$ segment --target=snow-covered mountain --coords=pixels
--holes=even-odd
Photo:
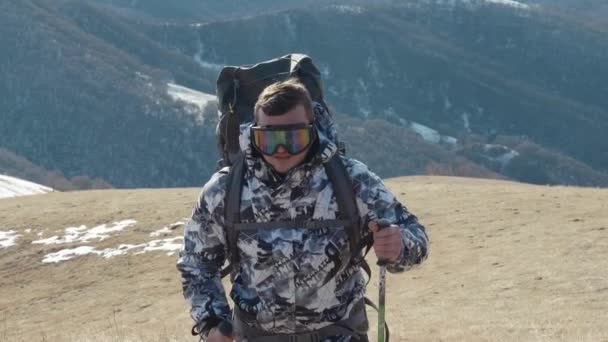
[[[16,178],[4,175],[0,175],[0,198],[5,198],[21,196],[38,194],[42,194],[54,191],[53,189],[39,184]]]

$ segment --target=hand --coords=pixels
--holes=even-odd
[[[226,336],[221,333],[218,327],[215,327],[210,330],[206,340],[208,342],[233,342],[234,338],[231,336]]]
[[[379,231],[379,227],[376,221],[371,221],[368,225],[369,229],[372,231],[374,240],[373,248],[376,255],[379,260],[384,260],[393,263],[397,261],[403,248],[403,242],[399,226],[393,225],[386,227]]]

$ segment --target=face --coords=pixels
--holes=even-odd
[[[257,124],[261,126],[276,125],[311,124],[311,122],[303,105],[296,105],[293,109],[282,115],[276,116],[268,116],[261,110],[258,111],[257,116]],[[263,155],[263,157],[278,173],[286,173],[293,168],[299,165],[305,158],[310,148],[310,146],[298,154],[294,155],[289,154],[287,150],[283,146],[279,146],[276,152],[271,156]]]

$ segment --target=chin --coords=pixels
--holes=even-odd
[[[282,173],[286,173],[294,167],[296,166],[294,165],[273,165],[274,169],[278,172]]]
[[[266,160],[274,169],[276,171],[280,173],[286,173],[290,170],[299,165],[304,159],[306,153],[303,153],[286,159],[272,158],[266,158]]]
[[[276,171],[280,173],[286,173],[297,165],[297,162],[293,160],[275,160],[270,162],[270,163],[274,169]]]

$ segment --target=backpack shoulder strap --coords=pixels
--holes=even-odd
[[[371,269],[365,258],[372,246],[373,240],[369,238],[362,240],[361,224],[364,224],[359,217],[359,211],[356,202],[356,197],[350,177],[340,156],[342,154],[336,154],[325,166],[326,171],[335,191],[341,219],[349,224],[345,225],[349,239],[350,251],[351,251],[350,260],[351,263],[359,265],[368,277],[368,284],[371,279]]]
[[[357,258],[361,251],[360,244],[361,235],[360,226],[360,220],[358,208],[356,202],[356,198],[349,175],[343,162],[339,154],[335,154],[328,162],[324,164],[326,172],[333,186],[339,210],[339,216],[341,220],[345,220],[349,222],[346,228],[350,246],[351,256],[351,260]]]
[[[242,188],[245,170],[245,159],[243,155],[239,155],[231,167],[226,180],[226,190],[224,200],[225,209],[224,213],[226,236],[228,247],[228,251],[230,259],[230,264],[221,271],[222,278],[231,272],[233,265],[238,264],[237,235],[236,225],[240,223],[240,207]]]

